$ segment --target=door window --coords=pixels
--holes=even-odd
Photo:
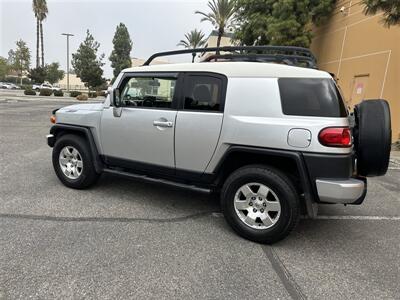
[[[184,108],[185,110],[208,111],[222,111],[221,101],[222,95],[222,79],[215,77],[211,76],[199,75],[188,75],[185,80]]]
[[[122,90],[121,96],[122,98],[122,106],[129,107],[143,107],[165,108],[167,109],[172,107],[172,103],[175,91],[176,79],[174,78],[145,77],[131,77],[126,83]]]

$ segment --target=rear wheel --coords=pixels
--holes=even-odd
[[[68,134],[60,137],[55,143],[52,156],[53,166],[57,176],[63,184],[71,188],[82,189],[86,188],[94,184],[97,180],[100,174],[96,173],[93,163],[93,159],[91,155],[89,147],[87,143],[82,137],[75,135]]]
[[[224,215],[227,221],[238,234],[250,240],[263,243],[274,243],[286,237],[296,225],[299,219],[300,213],[300,209],[299,198],[295,188],[287,176],[275,169],[264,166],[255,165],[241,168],[230,175],[224,184],[221,194],[221,204]]]

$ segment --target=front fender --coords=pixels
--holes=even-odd
[[[92,156],[95,169],[97,173],[101,173],[103,171],[104,167],[103,163],[100,157],[96,144],[94,140],[93,135],[89,127],[81,126],[66,124],[59,123],[52,126],[50,130],[50,134],[46,136],[47,138],[47,142],[50,147],[54,147],[55,144],[58,138],[64,134],[68,133],[73,134],[79,134],[80,136],[84,136],[87,141]]]

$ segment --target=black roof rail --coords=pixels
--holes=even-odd
[[[248,54],[244,55],[226,54],[221,55],[211,55],[201,62],[209,62],[215,60],[215,61],[222,60],[236,61],[255,62],[263,62],[267,63],[270,62],[289,65],[294,66],[301,66],[309,68],[317,68],[316,62],[314,58],[298,55],[292,55],[270,54]]]
[[[298,63],[306,63],[306,66],[312,68],[316,68],[316,58],[309,49],[301,47],[289,46],[226,46],[222,47],[199,48],[168,51],[156,53],[150,56],[143,65],[144,66],[150,65],[153,60],[158,57],[186,54],[201,53],[214,52],[218,53],[223,52],[231,52],[234,54],[217,54],[212,56],[212,58],[206,58],[205,61],[209,61],[213,59],[217,60],[218,58],[223,59],[246,61],[273,62],[283,63],[296,65]],[[257,52],[255,53],[248,53],[250,52]]]

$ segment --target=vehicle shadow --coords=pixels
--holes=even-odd
[[[177,215],[198,213],[205,212],[219,212],[220,208],[218,195],[212,194],[206,194],[157,183],[144,182],[139,180],[135,180],[110,174],[103,174],[94,189],[104,197],[117,198],[124,201],[156,210],[166,210],[171,213],[174,211]]]

